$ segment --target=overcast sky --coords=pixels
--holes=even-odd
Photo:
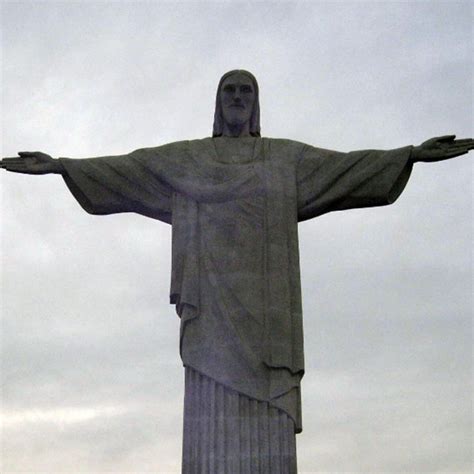
[[[455,133],[461,138],[472,134],[472,5],[468,2],[323,2],[319,3],[155,2],[82,2],[69,3],[49,2],[2,2],[2,156],[13,156],[20,150],[41,150],[54,156],[85,157],[125,153],[143,147],[210,135],[216,86],[223,72],[240,67],[255,73],[261,89],[262,135],[299,140],[320,147],[346,151],[368,148],[388,149],[418,143],[433,136]],[[297,437],[299,471],[304,472],[418,473],[423,472],[472,472],[472,154],[448,162],[417,165],[404,193],[393,206],[331,214],[300,224],[300,243],[305,324],[306,374],[303,380],[303,433]],[[2,298],[3,472],[180,472],[184,372],[178,354],[179,321],[168,301],[170,269],[170,226],[136,215],[90,216],[79,207],[59,176],[29,176],[1,172]]]

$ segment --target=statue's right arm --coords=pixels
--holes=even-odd
[[[8,171],[27,174],[60,174],[73,195],[86,212],[96,215],[114,214],[124,212],[133,212],[170,223],[171,215],[172,190],[168,177],[176,174],[175,169],[179,169],[179,161],[165,151],[155,148],[137,150],[125,155],[109,156],[81,159],[60,158],[56,159],[42,152],[20,152],[18,157],[5,158],[0,161],[0,167]]]
[[[8,171],[26,174],[33,174],[37,175],[54,173],[52,174],[65,174],[65,170],[60,161],[51,157],[50,155],[40,152],[18,152],[19,157],[3,158],[0,162],[0,167]]]

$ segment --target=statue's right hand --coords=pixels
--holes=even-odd
[[[36,174],[61,173],[62,167],[58,160],[54,159],[50,155],[40,152],[18,152],[19,157],[3,158],[0,162],[0,168],[4,168],[8,171],[29,174]]]

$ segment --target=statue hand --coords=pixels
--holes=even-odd
[[[4,168],[8,171],[29,174],[41,174],[56,173],[60,174],[62,171],[62,167],[58,160],[54,159],[50,155],[40,152],[18,152],[19,157],[4,158],[0,161],[0,168]]]
[[[448,159],[468,153],[470,150],[474,149],[474,139],[463,139],[455,140],[456,135],[449,135],[445,136],[432,138],[413,148],[411,157],[413,162],[434,162]]]

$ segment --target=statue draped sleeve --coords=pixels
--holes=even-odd
[[[81,159],[59,158],[65,170],[64,179],[71,192],[80,204],[88,213],[100,215],[127,212],[133,212],[168,223],[172,221],[173,196],[179,194],[197,202],[224,202],[252,193],[258,182],[251,166],[244,166],[223,173],[212,161],[201,160],[194,152],[200,141],[183,141],[152,148],[144,148],[125,155]]]
[[[88,213],[98,215],[128,212],[135,212],[171,224],[171,205],[172,189],[165,176],[160,161],[160,148],[150,148],[137,150],[127,155],[109,156],[81,159],[59,158],[66,172],[63,176],[68,187],[75,198]]]
[[[386,151],[378,150],[364,150],[345,153],[316,148],[305,144],[302,150],[297,166],[298,221],[303,221],[333,211],[387,205],[393,203],[402,192],[409,178],[412,168],[410,160],[411,146]]]

